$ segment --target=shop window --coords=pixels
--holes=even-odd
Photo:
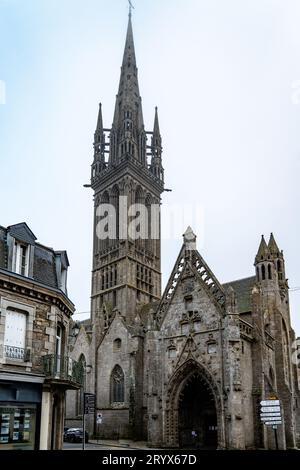
[[[31,404],[29,405],[19,405],[15,406],[8,403],[7,405],[0,405],[0,450],[34,450],[35,444],[36,418],[36,406]]]

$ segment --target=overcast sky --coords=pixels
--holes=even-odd
[[[197,234],[199,250],[220,281],[225,282],[255,274],[253,264],[262,232],[268,237],[272,230],[280,247],[284,251],[290,288],[300,287],[299,218],[300,183],[300,1],[293,0],[136,0],[133,21],[140,87],[146,128],[153,129],[154,107],[158,106],[164,150],[165,184],[174,191],[163,195],[164,205],[184,204],[199,208],[202,218],[190,222]],[[111,126],[126,32],[128,7],[126,0],[0,0],[0,102],[0,143],[1,199],[0,224],[6,226],[25,220],[41,242],[56,249],[67,249],[71,265],[69,275],[69,294],[79,312],[89,312],[93,204],[91,190],[82,187],[89,182],[93,135],[97,117],[98,103],[102,101],[105,126]],[[176,230],[176,238],[162,242],[162,268],[164,285],[181,247],[185,221]],[[293,325],[300,336],[300,289],[290,292]],[[87,315],[79,314],[76,318],[81,319]]]

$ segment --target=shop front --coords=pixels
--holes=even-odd
[[[42,392],[42,385],[43,379],[35,377],[33,383],[28,381],[31,377],[26,376],[26,382],[20,381],[21,377],[17,377],[18,380],[5,380],[9,374],[0,374],[0,450],[33,450],[39,448]]]

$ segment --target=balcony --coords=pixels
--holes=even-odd
[[[30,350],[13,346],[8,345],[4,345],[4,356],[9,359],[18,361],[22,362],[26,362],[30,361]]]
[[[84,376],[84,369],[82,363],[76,361],[71,358],[66,356],[51,355],[42,356],[43,373],[45,374],[47,380],[58,385],[64,386],[67,389],[76,389],[80,388],[83,384]]]

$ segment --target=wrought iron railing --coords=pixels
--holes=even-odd
[[[19,360],[26,362],[30,361],[30,351],[29,349],[21,348],[14,346],[9,345],[5,345],[4,348],[4,353],[5,357],[10,359]]]
[[[67,356],[47,355],[42,357],[43,371],[47,378],[58,380],[67,381],[77,384],[80,386],[83,384],[84,374],[84,368],[81,362],[76,361],[71,358]]]

